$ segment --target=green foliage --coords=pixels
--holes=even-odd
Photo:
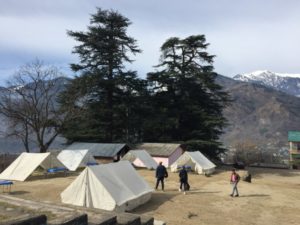
[[[223,151],[218,140],[226,121],[222,114],[223,109],[229,101],[227,93],[222,90],[221,86],[214,82],[217,74],[213,72],[213,55],[209,55],[206,51],[208,45],[204,35],[196,35],[181,39],[176,37],[168,39],[162,46],[160,64],[156,67],[159,71],[148,73],[147,81],[138,79],[135,72],[125,70],[125,63],[131,63],[132,61],[129,56],[140,52],[134,39],[126,34],[130,21],[115,11],[109,11],[98,9],[97,13],[92,16],[87,32],[79,32],[69,31],[68,34],[81,44],[74,47],[73,53],[79,56],[80,60],[79,64],[71,64],[71,69],[81,74],[69,83],[65,91],[61,96],[60,102],[63,109],[75,112],[69,117],[69,121],[63,128],[63,135],[71,141],[127,142],[185,142],[193,149],[207,152],[207,155],[217,155]]]
[[[139,138],[138,135],[140,128],[140,114],[142,97],[146,86],[145,81],[138,79],[135,71],[126,71],[124,63],[132,62],[128,55],[140,52],[134,39],[126,34],[130,21],[117,12],[98,9],[96,14],[92,15],[90,25],[87,32],[80,32],[68,31],[68,34],[81,44],[74,47],[73,53],[79,55],[80,61],[78,64],[71,64],[71,68],[76,72],[82,73],[73,80],[66,90],[62,95],[61,102],[63,106],[69,105],[77,109],[75,115],[65,127],[64,134],[69,140],[100,141],[105,142],[134,141]]]
[[[264,127],[265,128],[260,128],[259,132],[262,136],[263,135],[267,132],[268,132],[268,128]]]
[[[215,79],[217,74],[213,72],[213,60],[214,56],[210,55],[206,52],[207,45],[204,34],[203,35],[190,36],[184,39],[174,38],[169,39],[161,46],[161,61],[157,68],[161,68],[161,71],[153,72],[148,74],[148,80],[151,86],[151,104],[153,107],[151,122],[145,128],[145,139],[148,141],[176,141],[205,140],[211,146],[218,146],[221,144],[217,140],[219,136],[222,132],[222,128],[226,125],[226,121],[222,114],[222,110],[229,101],[227,93],[222,90],[221,86],[215,83]]]

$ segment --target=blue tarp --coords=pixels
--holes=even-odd
[[[89,162],[88,161],[87,166],[91,166],[98,165],[98,163],[96,162]]]
[[[6,180],[0,180],[0,185],[11,185],[14,183],[12,181]]]
[[[191,171],[192,167],[191,169],[191,166],[184,166],[187,171]],[[180,169],[178,170],[182,169],[183,166],[178,166],[177,169]]]
[[[67,171],[67,169],[63,167],[58,167],[56,168],[51,168],[47,169],[47,173],[49,173],[62,172]]]

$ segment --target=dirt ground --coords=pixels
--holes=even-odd
[[[209,177],[192,173],[189,174],[189,182],[191,186],[191,190],[185,195],[178,191],[178,173],[171,173],[169,170],[169,176],[165,183],[165,193],[160,190],[154,192],[150,201],[144,205],[132,211],[133,213],[146,214],[154,217],[155,219],[165,221],[169,225],[200,225],[205,224],[240,225],[245,224],[254,225],[276,225],[299,224],[300,218],[300,171],[250,168],[249,170],[252,175],[252,183],[240,182],[239,187],[240,197],[230,197],[231,187],[229,183],[230,171],[230,167],[216,170],[216,173]],[[33,177],[28,181],[24,182],[15,182],[10,194],[20,198],[51,202],[60,202],[60,193],[75,179],[76,173],[70,176],[52,177],[40,179]],[[154,171],[139,169],[138,171],[148,182],[153,188],[155,183],[154,175]],[[245,171],[238,171],[242,176]]]

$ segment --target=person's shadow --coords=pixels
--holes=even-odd
[[[189,195],[194,194],[211,194],[220,193],[220,191],[206,191],[194,189],[193,189],[189,191],[187,191],[188,196]]]
[[[10,194],[8,195],[21,195],[31,193],[27,191],[12,191],[8,193]]]
[[[145,204],[129,212],[132,213],[136,213],[141,214],[156,210],[159,207],[163,204],[168,201],[172,201],[173,198],[179,194],[180,194],[177,189],[177,192],[166,190],[165,192],[161,192],[159,189],[158,191],[153,193],[151,199]]]
[[[251,194],[247,195],[241,195],[238,197],[268,197],[271,195],[261,194]]]

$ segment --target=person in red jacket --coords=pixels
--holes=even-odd
[[[238,173],[237,174],[234,168],[232,171],[232,173],[230,179],[230,183],[232,184],[233,190],[232,188],[232,193],[230,195],[232,198],[233,196],[238,197],[239,195],[239,194],[237,186],[239,181],[240,181],[240,177]],[[236,193],[235,195],[233,194]]]

